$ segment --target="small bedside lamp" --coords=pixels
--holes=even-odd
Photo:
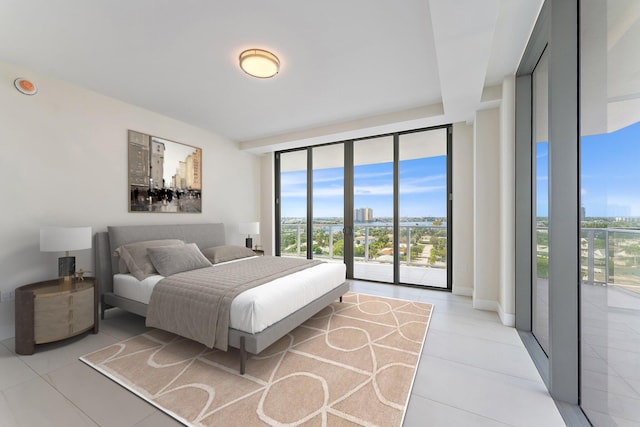
[[[259,222],[250,222],[248,223],[239,223],[239,231],[241,234],[245,234],[248,236],[245,240],[245,247],[252,249],[252,239],[251,235],[259,235]]]
[[[44,252],[65,252],[65,256],[58,259],[58,263],[59,277],[63,277],[65,282],[71,282],[71,279],[75,273],[75,256],[69,256],[69,251],[74,250],[90,249],[92,246],[91,237],[91,227],[44,227],[40,229],[40,250]]]

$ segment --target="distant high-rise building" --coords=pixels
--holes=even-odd
[[[149,151],[150,147],[149,140],[149,135],[139,133],[133,131],[129,131],[129,151],[128,155],[129,161],[129,178],[131,189],[137,188],[140,190],[149,188],[151,184],[150,179],[150,156]]]
[[[373,213],[373,209],[366,207],[364,208],[359,208],[355,209],[354,216],[355,223],[356,222],[370,222],[374,220]]]
[[[164,164],[165,144],[153,138],[151,140],[150,166],[151,164],[151,179],[153,184],[153,188],[164,188],[164,182],[163,178],[164,174]]]

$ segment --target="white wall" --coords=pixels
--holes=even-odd
[[[502,102],[500,106],[500,234],[501,265],[500,278],[500,287],[498,312],[503,323],[515,327],[515,77],[511,76],[504,80],[502,86]]]
[[[500,267],[500,141],[499,110],[496,108],[476,112],[474,135],[474,248],[474,278],[473,307],[480,309],[498,311]]]
[[[473,304],[475,308],[497,312],[503,324],[510,326],[515,325],[515,189],[515,81],[513,77],[508,77],[502,82],[502,98],[498,108],[476,111],[474,127],[473,204],[474,257]]]
[[[452,231],[453,239],[452,243],[453,249],[452,260],[453,264],[452,293],[459,295],[471,296],[473,292],[474,274],[474,248],[473,199],[474,138],[473,134],[474,126],[463,123],[454,123],[453,128],[452,152],[453,157],[452,174],[453,208],[452,219],[453,227]]]
[[[230,243],[244,244],[243,236],[237,233],[238,222],[260,220],[260,157],[240,151],[237,144],[204,130],[184,123],[0,61],[0,181],[2,185],[2,207],[0,217],[0,256],[1,292],[29,283],[57,277],[57,253],[40,253],[39,248],[39,228],[44,225],[65,226],[92,226],[94,232],[106,230],[106,225],[223,222],[227,225],[227,238]],[[127,129],[134,130],[203,148],[203,205],[201,214],[129,213],[127,181]],[[2,302],[0,306],[0,340],[14,335],[14,302]],[[22,95],[12,86],[16,77],[29,78],[38,85],[39,91],[35,96]],[[93,251],[78,251],[70,254],[77,256],[76,267],[93,270]]]
[[[275,184],[274,153],[268,153],[261,156],[261,232],[259,238],[259,242],[266,255],[275,255],[275,208],[274,204],[275,196]]]

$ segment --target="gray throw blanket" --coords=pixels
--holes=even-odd
[[[296,258],[285,258],[269,256],[263,256],[232,263],[203,268],[168,276],[157,283],[153,290],[149,304],[146,322],[147,326],[162,329],[199,342],[209,347],[226,351],[228,346],[228,335],[231,301],[239,294],[244,291],[287,275],[319,264],[321,261]]]

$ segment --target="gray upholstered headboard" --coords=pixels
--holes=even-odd
[[[100,288],[100,294],[113,292],[113,274],[118,273],[118,261],[114,254],[115,249],[125,244],[141,241],[165,239],[179,239],[189,243],[195,243],[202,249],[225,244],[225,238],[224,223],[209,223],[207,224],[152,225],[126,226],[108,226],[108,232],[97,232],[95,245],[96,251],[96,275]]]

